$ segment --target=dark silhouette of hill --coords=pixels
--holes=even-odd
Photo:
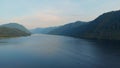
[[[80,30],[82,30],[82,29],[78,27],[82,27],[86,25],[87,23],[79,21],[77,21],[69,24],[67,24],[62,26],[55,29],[50,32],[49,33],[49,34],[60,35],[74,36],[76,33],[77,32]]]
[[[61,35],[70,36],[81,38],[99,39],[103,39],[116,40],[120,40],[120,11],[111,11],[113,12],[108,12],[101,15],[99,17],[92,21],[86,23],[84,22],[79,22],[79,21],[76,23],[77,22],[65,25],[53,30],[47,34]]]

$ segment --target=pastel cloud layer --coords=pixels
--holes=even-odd
[[[92,20],[101,14],[105,12],[106,12],[114,10],[119,10],[120,2],[120,0],[98,0],[100,1],[96,0],[0,0],[0,9],[1,7],[0,16],[0,24],[3,24],[11,22],[16,22],[22,24],[31,29],[31,28],[42,27],[56,26],[61,25],[72,22],[79,20],[84,21],[88,21]]]

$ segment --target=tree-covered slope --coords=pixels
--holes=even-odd
[[[1,25],[0,28],[0,37],[15,37],[24,36],[28,36],[32,34],[23,26],[15,23],[11,23],[9,24]]]
[[[116,40],[120,40],[120,11],[111,11],[113,12],[108,12],[101,15],[99,17],[92,21],[88,22],[85,24],[79,25],[75,23],[72,23],[72,26],[75,26],[73,27],[72,27],[71,28],[71,24],[68,24],[58,28],[59,29],[56,29],[48,33],[50,34],[63,35],[76,37],[85,38],[101,39],[105,39]],[[77,25],[79,26],[76,26]]]

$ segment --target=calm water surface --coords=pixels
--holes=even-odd
[[[77,39],[69,37],[60,36],[46,35],[33,35],[29,37],[12,38],[0,39],[0,68],[120,68],[120,42],[118,41],[100,41],[91,40]]]

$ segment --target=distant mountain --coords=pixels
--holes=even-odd
[[[53,30],[49,32],[49,34],[60,35],[74,36],[75,32],[77,32],[81,29],[78,27],[82,27],[88,23],[85,22],[78,21],[68,24],[62,26]]]
[[[23,26],[19,24],[13,23],[8,23],[10,24],[5,24],[0,26],[0,37],[13,37],[24,36],[28,36],[32,34]]]
[[[51,31],[57,28],[58,27],[50,27],[46,28],[38,28],[30,30],[32,32],[30,33],[37,34],[46,34]]]
[[[67,36],[71,36],[81,38],[86,38],[99,39],[103,39],[116,40],[120,40],[120,11],[111,11],[113,12],[108,12],[101,15],[99,17],[92,21],[85,23],[87,24],[82,24],[78,26],[75,26],[79,24],[75,23],[72,24],[74,26],[76,27],[71,27],[70,28],[71,24],[70,24],[65,25],[54,30],[48,33],[50,34],[63,35]]]
[[[120,11],[113,11],[111,12],[105,13],[99,16],[99,17],[94,20],[90,22],[88,26],[86,26],[86,29],[84,33],[83,34],[84,37],[89,38],[103,39],[107,39],[114,40],[112,39],[117,40],[119,39],[120,41]]]

